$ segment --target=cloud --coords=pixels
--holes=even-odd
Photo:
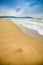
[[[0,6],[0,16],[4,16],[4,15],[7,16],[8,14],[9,16],[18,16],[19,17],[19,16],[33,16],[33,17],[43,17],[43,7],[41,3],[41,0],[39,1],[39,0],[16,0],[17,1],[13,0],[13,2],[11,1],[13,4],[11,5],[11,2],[10,5],[5,6],[5,5],[2,5]],[[13,3],[15,1],[16,4]],[[6,3],[9,4],[9,3]],[[11,6],[10,5],[11,5]],[[12,6],[13,5],[13,6]]]
[[[3,5],[0,9],[0,16],[8,16],[6,15],[11,16],[21,16],[23,11],[21,8],[18,12],[16,9],[15,9],[4,6]],[[17,9],[18,9],[18,8],[17,7]]]
[[[28,5],[32,4],[30,2],[27,6],[23,7],[23,11],[24,9],[23,14],[24,12],[25,16],[29,16],[38,17],[43,17],[43,6],[39,4],[35,4],[35,5],[31,7]]]
[[[17,13],[19,11],[20,11],[21,8],[16,8]]]

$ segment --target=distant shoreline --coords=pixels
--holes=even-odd
[[[0,18],[32,18],[33,20],[33,17],[22,17],[10,16],[0,16]]]

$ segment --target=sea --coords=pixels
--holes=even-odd
[[[29,35],[36,38],[37,39],[43,40],[43,19],[38,19],[34,18],[36,19],[28,18],[14,18],[16,19],[13,18],[11,19],[10,19],[13,24],[15,24],[21,28],[21,31],[28,35]]]
[[[28,35],[29,35],[38,39],[43,40],[43,18],[38,18],[26,17],[0,17],[1,18],[6,18],[10,19],[10,22],[14,24],[15,24],[21,28],[21,31]]]

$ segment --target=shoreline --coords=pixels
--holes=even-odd
[[[40,40],[43,41],[43,35],[40,35],[37,30],[36,30],[26,27],[19,23],[18,24],[16,20],[15,23],[12,19],[11,22],[11,23],[15,24],[19,27],[21,28],[21,32],[22,32],[27,35]]]
[[[36,22],[28,20],[28,21],[24,19],[11,19],[12,23],[18,24],[20,27],[22,24],[22,27],[29,28],[29,29],[37,31],[39,34],[39,35],[43,36],[43,22]]]
[[[27,35],[39,40],[43,41],[43,36],[38,33],[37,31],[30,29],[23,27],[21,29],[23,33],[25,33]]]

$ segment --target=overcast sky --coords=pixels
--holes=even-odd
[[[8,16],[6,15],[13,16],[18,16],[16,17],[24,16],[22,17],[26,16],[39,17],[43,17],[43,0],[0,0],[0,16],[5,16],[3,15]]]

